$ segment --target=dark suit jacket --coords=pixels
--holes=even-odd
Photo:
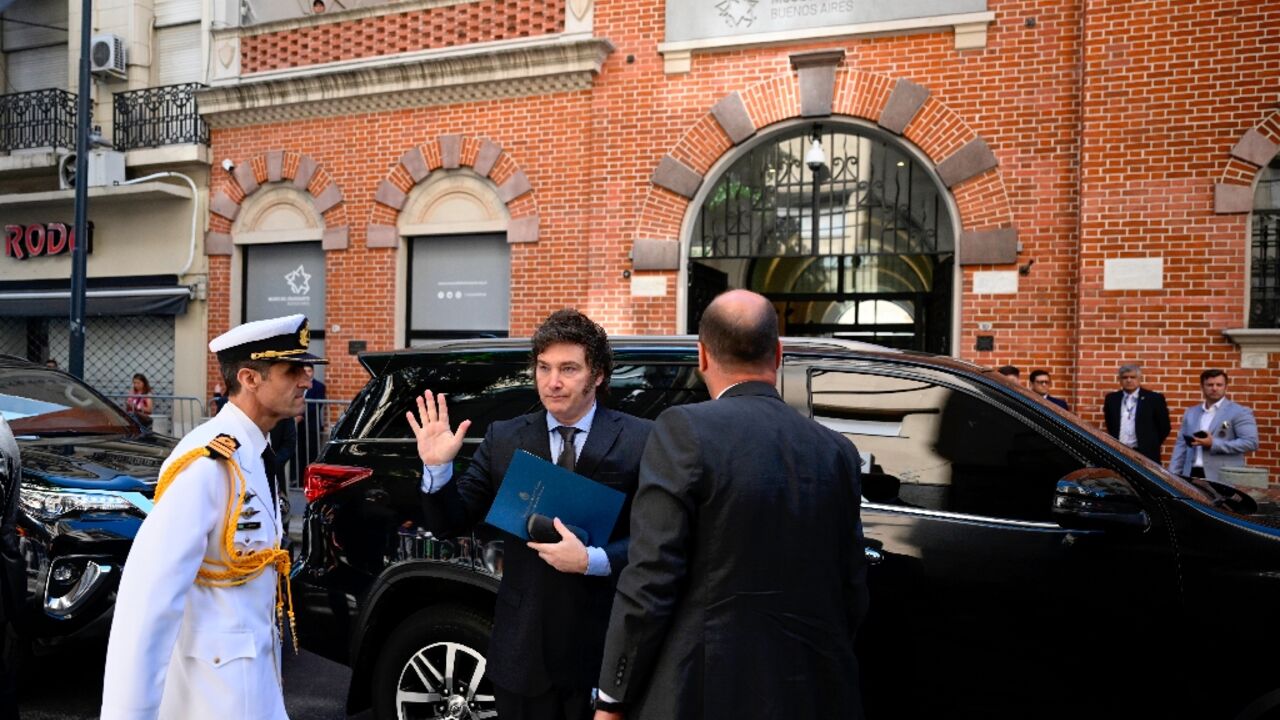
[[[627,720],[694,720],[704,718],[861,718],[854,634],[866,610],[865,563],[861,528],[859,458],[852,442],[795,412],[767,383],[753,382],[733,386],[718,400],[670,408],[659,416],[645,451],[631,521],[630,561],[619,580],[598,684],[602,691],[627,704]]]
[[[1063,399],[1055,396],[1049,395],[1045,395],[1044,398],[1048,401],[1057,405],[1065,410],[1069,410],[1069,404]]]
[[[488,674],[500,687],[529,697],[553,687],[592,688],[598,672],[610,605],[619,573],[627,562],[630,502],[635,490],[640,460],[652,423],[599,405],[589,434],[575,465],[577,473],[626,493],[627,499],[609,542],[603,547],[610,561],[611,577],[566,574],[553,569],[524,543],[513,538],[504,543],[504,565],[488,652]],[[454,484],[470,525],[484,520],[515,452],[522,449],[550,461],[550,444],[545,410],[491,425],[466,472]]]
[[[1137,408],[1135,415],[1135,432],[1137,439],[1137,451],[1157,463],[1161,463],[1161,447],[1171,431],[1170,416],[1164,396],[1160,393],[1139,387]],[[1107,394],[1104,400],[1104,414],[1106,429],[1109,434],[1118,439],[1120,435],[1122,404],[1124,393],[1121,389]]]

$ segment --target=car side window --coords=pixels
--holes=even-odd
[[[491,423],[528,413],[541,407],[527,363],[462,363],[403,367],[381,377],[368,387],[363,401],[347,420],[352,431],[339,427],[334,437],[349,438],[412,439],[412,431],[405,419],[405,412],[416,411],[416,399],[427,389],[446,394],[452,424],[468,418],[473,422],[468,434],[472,446],[481,439]],[[691,365],[650,363],[636,364],[617,363],[610,380],[609,406],[639,417],[654,418],[666,407],[709,399],[705,386]],[[469,457],[471,450],[464,445],[463,455]]]
[[[455,425],[466,418],[473,421],[467,437],[480,440],[493,422],[518,416],[538,407],[539,402],[527,364],[523,363],[464,363],[402,367],[383,376],[366,388],[363,405],[351,420],[355,425],[352,435],[346,435],[340,427],[334,435],[345,438],[412,439],[412,431],[405,418],[406,411],[416,412],[416,399],[427,390],[446,394],[451,422]]]
[[[615,365],[610,381],[608,406],[638,417],[652,419],[671,406],[708,400],[709,396],[704,383],[692,365],[672,364],[626,364],[620,363]]]
[[[864,466],[864,493],[868,501],[1013,520],[1052,522],[1051,509],[1056,481],[1085,465],[1040,430],[987,398],[925,380],[872,373],[810,368],[808,382],[813,418],[847,436],[858,447]]]

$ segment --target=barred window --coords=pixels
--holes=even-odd
[[[1280,328],[1280,155],[1277,155],[1262,171],[1256,188],[1252,219],[1251,275],[1249,328]]]

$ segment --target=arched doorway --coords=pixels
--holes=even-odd
[[[688,326],[692,332],[710,299],[727,288],[747,288],[764,294],[776,304],[785,335],[842,337],[943,354],[951,352],[955,227],[945,191],[930,170],[897,140],[870,127],[847,121],[792,126],[762,139],[730,164],[703,194],[689,245]]]

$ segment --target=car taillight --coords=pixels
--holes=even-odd
[[[366,478],[373,474],[370,468],[317,463],[307,466],[304,488],[305,496],[308,502],[312,502],[322,497]]]

